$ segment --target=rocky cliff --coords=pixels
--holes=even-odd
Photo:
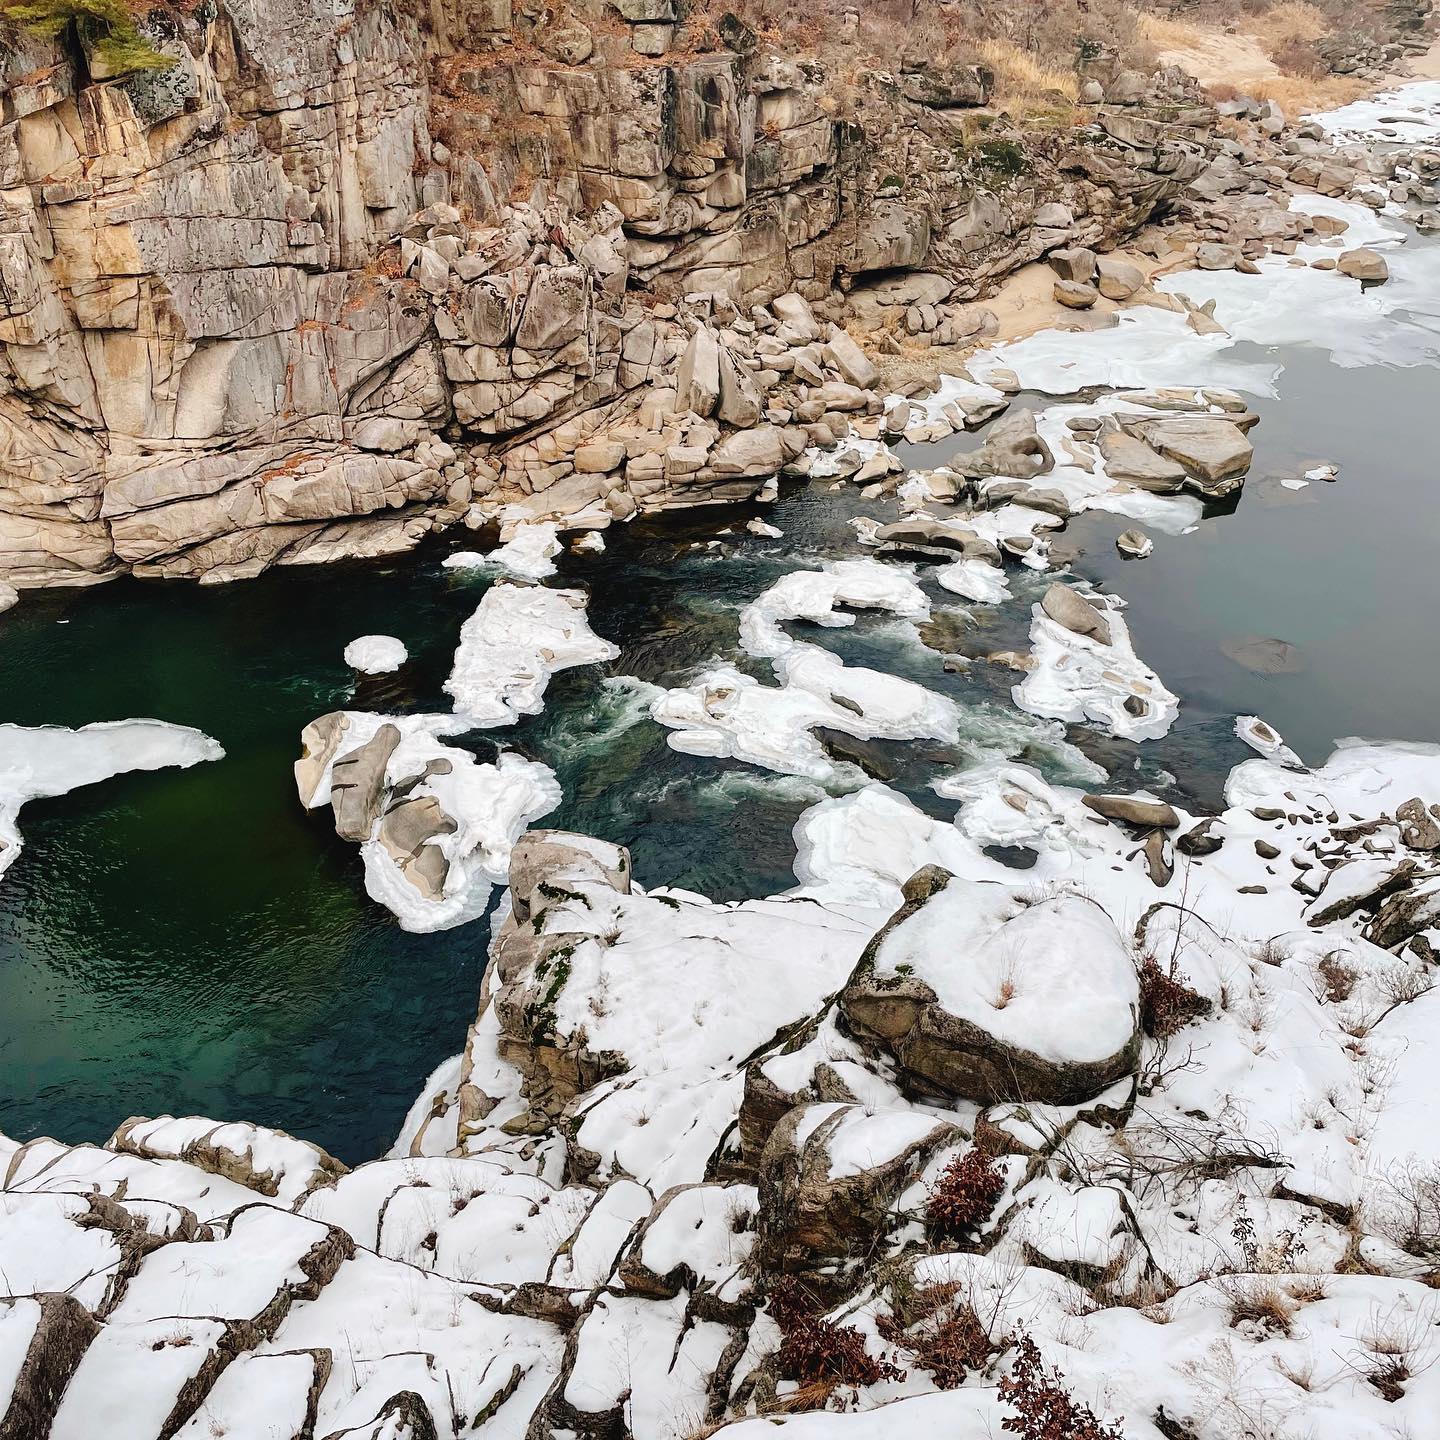
[[[1024,134],[993,108],[984,66],[901,63],[885,73],[779,53],[739,22],[684,23],[671,0],[628,0],[537,17],[503,0],[426,10],[392,0],[203,3],[188,14],[154,10],[139,30],[173,65],[117,76],[85,27],[49,42],[18,34],[0,64],[0,577],[21,586],[87,583],[121,573],[225,580],[288,564],[404,550],[438,524],[495,517],[506,503],[599,525],[641,509],[748,495],[817,437],[795,428],[800,406],[844,371],[789,358],[818,336],[762,333],[749,308],[795,289],[817,303],[822,320],[845,320],[845,292],[856,283],[923,266],[931,303],[972,298],[1017,265],[1064,244],[1110,244],[1192,176],[1213,114],[1178,75],[1147,82],[1101,62],[1084,105]],[[698,404],[682,363],[703,329],[702,371],[712,364],[727,391]]]

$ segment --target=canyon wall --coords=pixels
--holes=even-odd
[[[991,75],[978,63],[933,68],[897,59],[892,73],[779,54],[729,16],[710,29],[677,25],[673,0],[619,0],[586,13],[527,15],[500,0],[423,11],[371,0],[345,5],[207,0],[190,15],[153,12],[140,29],[174,66],[118,78],[71,33],[54,42],[22,38],[0,66],[0,578],[20,586],[87,583],[121,573],[227,580],[270,566],[402,551],[437,525],[493,515],[508,500],[535,514],[611,516],[750,493],[795,450],[795,437],[740,443],[740,455],[659,467],[644,456],[714,447],[733,429],[790,422],[809,390],[756,353],[750,307],[795,289],[841,320],[845,291],[858,281],[916,268],[939,278],[935,298],[971,299],[1018,265],[1063,244],[1111,244],[1196,173],[1214,115],[1177,73],[1149,80],[1100,65],[1086,105],[1022,133],[989,106]],[[749,400],[701,427],[673,393],[696,330],[717,326]]]

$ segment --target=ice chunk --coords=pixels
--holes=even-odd
[[[487,555],[471,551],[456,552],[442,562],[446,568],[467,569],[496,566],[518,577],[539,580],[557,572],[552,558],[562,552],[555,522],[526,522],[516,524],[509,540]]]
[[[500,583],[489,589],[474,614],[465,622],[446,689],[454,698],[456,711],[480,729],[512,724],[523,716],[540,713],[550,677],[560,669],[612,660],[620,653],[618,647],[594,634],[588,623],[585,592]]]
[[[391,673],[399,669],[408,659],[408,653],[403,643],[395,637],[384,635],[366,635],[357,638],[345,647],[344,656],[346,664],[363,674],[376,674]]]
[[[20,809],[28,800],[58,796],[128,771],[189,767],[202,762],[222,759],[225,752],[217,742],[195,729],[149,718],[112,722],[101,722],[77,728],[0,725],[0,876],[15,859],[23,842],[16,824]]]

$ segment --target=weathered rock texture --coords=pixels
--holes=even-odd
[[[921,266],[935,288],[916,326],[940,326],[939,302],[974,297],[1012,268],[1055,247],[1112,243],[1201,168],[1197,145],[1214,116],[1176,74],[1093,111],[1094,124],[1030,139],[969,120],[992,83],[980,65],[866,74],[854,85],[818,63],[770,53],[739,25],[677,50],[674,3],[579,6],[545,25],[493,2],[414,12],[401,0],[357,0],[351,5],[233,0],[142,22],[174,67],[117,81],[73,38],[21,41],[0,60],[0,576],[21,586],[86,583],[118,573],[228,580],[272,566],[403,551],[431,529],[513,500],[541,513],[623,518],[638,509],[746,496],[815,437],[779,430],[830,376],[862,389],[873,383],[842,342],[797,365],[791,348],[826,337],[740,312],[795,290],[815,302],[853,284]],[[699,373],[684,366],[699,328],[714,324]],[[952,338],[977,325],[952,306],[943,322]]]

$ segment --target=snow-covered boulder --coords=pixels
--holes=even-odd
[[[1110,917],[1098,905],[1065,893],[1029,904],[1006,885],[958,880],[933,865],[915,875],[905,886],[906,903],[871,943],[840,998],[841,1010],[853,1031],[884,1048],[922,1091],[985,1103],[1012,1099],[1072,1103],[1092,1097],[1135,1068],[1139,1044],[1139,986],[1130,951]]]
[[[769,1272],[810,1272],[873,1251],[887,1226],[887,1213],[894,1199],[923,1171],[926,1161],[940,1148],[960,1144],[965,1137],[954,1121],[905,1107],[877,1109],[834,1103],[798,1106],[781,1120],[761,1156],[759,1198],[760,1260]]]

